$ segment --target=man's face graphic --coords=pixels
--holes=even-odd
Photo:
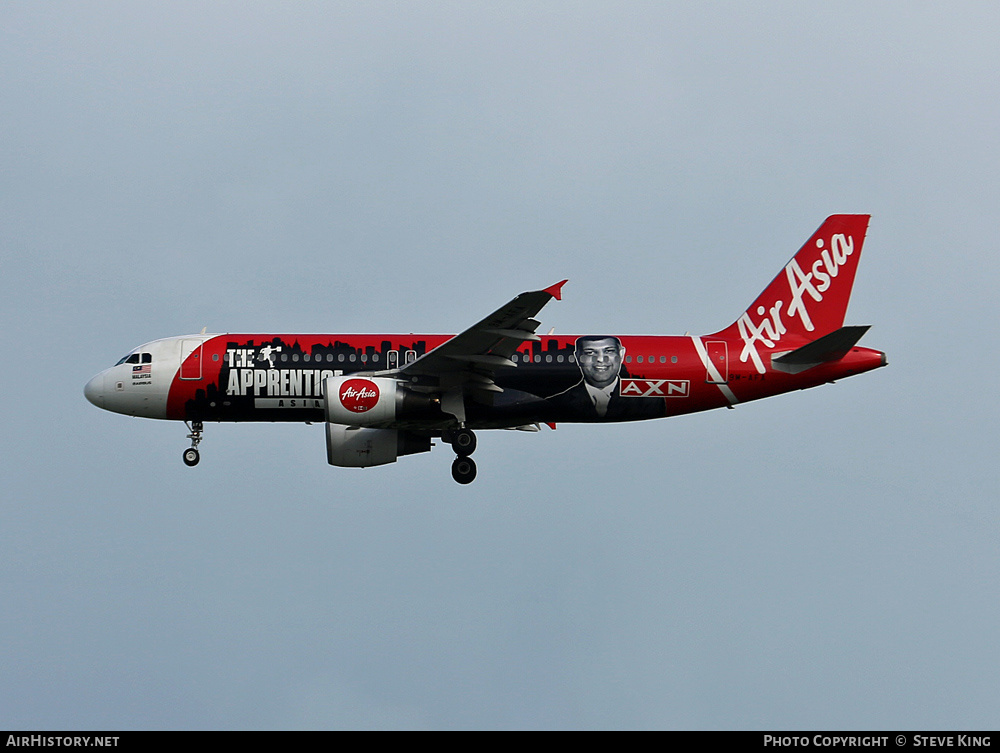
[[[602,339],[585,341],[577,349],[577,358],[586,382],[597,388],[604,388],[611,384],[618,376],[622,362],[623,352],[617,339],[611,337]]]

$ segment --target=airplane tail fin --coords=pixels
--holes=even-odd
[[[755,354],[758,347],[773,349],[780,339],[783,345],[796,346],[832,333],[842,327],[850,297],[857,267],[871,215],[833,215],[828,218],[742,315],[731,326],[707,338],[742,339],[746,345],[744,356],[751,350]]]

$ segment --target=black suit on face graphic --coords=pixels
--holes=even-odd
[[[667,412],[664,398],[648,397],[622,397],[618,392],[618,387],[610,397],[605,415],[600,416],[586,386],[583,380],[567,390],[547,398],[548,403],[556,409],[560,421],[626,421],[662,417]]]

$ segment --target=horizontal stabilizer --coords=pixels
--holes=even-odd
[[[857,343],[870,327],[866,326],[844,326],[793,351],[773,355],[771,361],[772,368],[787,373],[799,373],[819,364],[838,360],[844,357]]]

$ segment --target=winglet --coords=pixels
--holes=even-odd
[[[557,300],[561,300],[561,290],[563,286],[569,279],[565,279],[547,288],[542,291],[549,294]]]

